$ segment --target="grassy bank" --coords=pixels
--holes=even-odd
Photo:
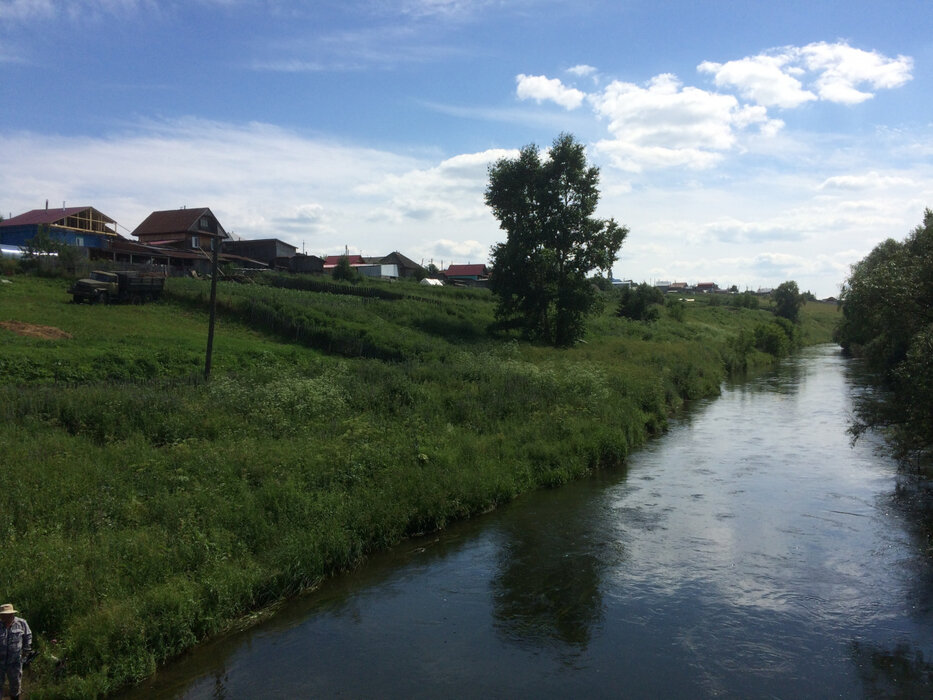
[[[93,697],[145,676],[160,663],[255,610],[356,565],[372,551],[508,502],[529,489],[557,486],[597,468],[620,464],[634,447],[663,430],[668,417],[688,400],[717,394],[726,369],[765,366],[774,358],[754,348],[761,328],[773,324],[769,311],[688,302],[680,314],[664,308],[658,321],[646,324],[616,317],[611,298],[579,347],[562,351],[486,335],[494,306],[486,292],[385,284],[386,294],[324,293],[281,286],[221,284],[212,382],[199,380],[206,335],[206,283],[170,279],[164,302],[142,306],[69,305],[65,281],[17,277],[0,287],[0,320],[53,327],[71,337],[28,337],[0,327],[0,459],[8,476],[0,493],[0,537],[6,554],[0,589],[30,620],[41,652],[27,681],[31,697]],[[807,308],[799,342],[828,341],[835,308]]]

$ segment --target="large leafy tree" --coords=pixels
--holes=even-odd
[[[796,323],[799,319],[799,310],[803,302],[803,298],[795,281],[786,281],[777,287],[774,292],[775,310],[775,314]]]
[[[524,146],[516,158],[503,158],[490,167],[485,199],[508,238],[492,247],[491,288],[498,297],[497,317],[500,327],[520,328],[529,337],[560,346],[570,345],[583,336],[585,318],[594,308],[598,298],[597,292],[586,276],[593,271],[609,271],[629,230],[612,219],[604,220],[593,217],[599,198],[599,168],[587,165],[583,146],[568,134],[561,134],[554,141],[547,156],[543,157],[534,143]]]
[[[870,368],[876,371],[892,393],[890,401],[863,400],[860,413],[861,421],[855,426],[856,432],[870,426],[886,426],[906,451],[933,454],[933,211],[926,209],[923,222],[902,242],[889,239],[879,244],[870,254],[853,266],[841,294],[843,317],[836,331],[836,340],[848,351],[865,358]]]

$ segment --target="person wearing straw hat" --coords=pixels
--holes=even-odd
[[[2,684],[8,679],[10,697],[14,700],[19,699],[22,675],[23,659],[29,654],[32,644],[32,632],[24,619],[17,617],[17,612],[11,603],[0,605],[0,674],[0,694],[2,694]]]

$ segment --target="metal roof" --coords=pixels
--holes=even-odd
[[[445,275],[450,276],[481,276],[487,274],[487,269],[485,264],[451,264],[444,272]]]
[[[209,208],[188,208],[184,209],[156,211],[151,213],[131,234],[137,236],[182,233],[190,233],[209,236],[218,236],[222,238],[228,238],[228,234],[224,230],[220,223]],[[217,223],[218,233],[214,233],[199,229],[197,225],[200,218],[207,214]]]
[[[35,209],[5,220],[0,221],[0,227],[8,226],[54,224],[66,218],[88,210],[95,212],[104,223],[115,224],[114,220],[92,207],[86,206],[75,207],[44,209]]]

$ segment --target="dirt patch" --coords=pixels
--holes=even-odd
[[[16,321],[0,321],[0,327],[23,336],[32,337],[49,340],[65,339],[69,339],[73,337],[72,335],[55,327],[32,324]]]

